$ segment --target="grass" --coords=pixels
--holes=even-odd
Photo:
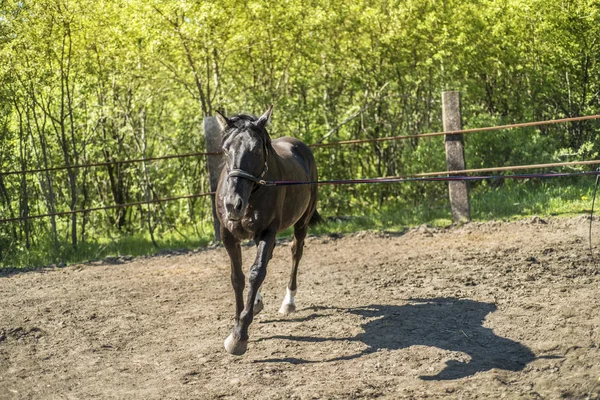
[[[541,180],[524,182],[504,181],[500,187],[492,187],[487,181],[471,188],[471,200],[472,218],[476,221],[499,220],[512,220],[536,215],[541,216],[555,215],[562,216],[579,215],[590,211],[594,185],[593,178]],[[157,233],[156,238],[158,247],[154,247],[148,233],[140,233],[133,235],[124,235],[111,238],[102,237],[82,243],[74,250],[66,241],[59,244],[59,249],[55,248],[51,240],[40,240],[30,249],[14,248],[4,252],[9,255],[0,263],[0,268],[25,268],[29,269],[52,264],[68,264],[115,256],[127,255],[134,256],[154,254],[167,249],[192,249],[206,246],[213,240],[209,222],[206,222],[201,234],[194,233],[192,229]],[[433,226],[446,226],[452,223],[448,199],[444,198],[436,201],[427,201],[410,203],[399,200],[386,204],[380,208],[365,209],[357,207],[343,216],[330,216],[326,211],[322,213],[328,222],[311,228],[311,234],[322,235],[335,233],[344,234],[366,230],[403,232],[409,227],[426,223]],[[280,233],[279,237],[291,237],[293,233],[292,228]]]
[[[553,215],[571,216],[590,212],[594,188],[594,180],[589,177],[574,180],[564,179],[534,181],[521,183],[506,180],[504,185],[496,189],[480,188],[472,198],[473,219],[477,220],[504,219],[513,219],[536,215],[544,216]]]
[[[0,264],[0,268],[23,268],[34,269],[41,266],[68,264],[91,261],[108,257],[152,255],[165,250],[182,249],[193,249],[207,246],[212,241],[212,236],[207,229],[206,234],[199,236],[190,230],[182,234],[171,232],[155,235],[157,246],[153,245],[150,235],[146,232],[133,235],[122,235],[109,238],[105,237],[89,240],[83,243],[79,243],[75,250],[67,241],[60,241],[57,249],[50,239],[43,239],[29,249],[22,247],[11,252],[11,256],[3,260]]]
[[[470,196],[472,216],[473,221],[503,220],[508,221],[534,216],[573,216],[590,212],[595,180],[588,178],[576,179],[540,180],[524,182],[506,181],[499,187],[492,187],[486,182],[471,189]],[[452,222],[449,201],[445,198],[435,201],[429,201],[417,203],[405,203],[389,204],[378,210],[369,210],[367,214],[356,210],[345,217],[329,217],[327,223],[313,228],[311,232],[320,235],[331,233],[350,233],[362,230],[390,231],[401,232],[410,227],[425,224],[436,227],[449,226]],[[280,236],[292,236],[292,230],[287,230]]]

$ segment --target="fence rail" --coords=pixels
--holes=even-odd
[[[332,147],[340,145],[346,145],[370,143],[402,140],[450,135],[456,135],[480,132],[519,128],[582,121],[600,119],[600,114],[586,116],[530,122],[488,127],[475,128],[443,132],[443,131],[420,134],[394,136],[368,139],[347,140],[324,143],[319,143],[309,144],[309,147],[314,148]],[[0,176],[17,175],[59,171],[63,170],[89,168],[123,164],[129,164],[141,162],[149,162],[162,160],[221,155],[220,151],[208,151],[204,152],[196,152],[126,160],[121,160],[63,166],[33,169],[27,170],[15,170],[4,172],[0,171]]]
[[[21,221],[37,219],[54,216],[64,216],[68,215],[113,209],[144,205],[179,200],[209,196],[215,193],[210,192],[208,193],[192,194],[173,197],[154,199],[143,201],[106,206],[83,209],[72,210],[54,213],[41,214],[28,216],[0,219],[0,223]]]
[[[308,146],[313,148],[328,147],[342,145],[358,144],[402,140],[440,136],[465,134],[479,132],[501,130],[546,125],[590,120],[595,119],[600,119],[600,114],[595,115],[550,120],[512,124],[498,126],[477,128],[435,132],[420,134],[396,136],[378,138],[350,140],[311,144]]]
[[[588,160],[590,161],[568,162],[540,164],[474,169],[455,171],[443,171],[406,175],[359,179],[335,180],[327,180],[315,182],[295,181],[281,181],[267,182],[275,186],[282,186],[304,184],[335,185],[350,184],[389,183],[427,181],[444,181],[498,179],[523,179],[576,176],[583,175],[599,175],[599,171],[548,174],[547,173],[520,175],[482,176],[473,177],[467,176],[456,176],[454,175],[477,173],[510,171],[551,168],[581,165],[600,165],[600,160]],[[193,194],[128,203],[117,205],[106,206],[29,216],[0,219],[0,223],[22,221],[43,218],[53,216],[63,216],[81,213],[136,206],[194,198],[210,196],[216,194],[213,192]]]
[[[160,160],[175,159],[181,158],[196,157],[214,155],[218,155],[222,153],[206,152],[198,152],[194,153],[190,153],[161,156],[136,159],[111,161],[85,164],[78,164],[70,166],[64,166],[24,170],[16,170],[5,172],[0,172],[1,176],[30,174],[44,172],[50,172],[63,170],[87,168],[98,167],[112,165],[137,163],[138,162],[148,162]]]
[[[403,176],[394,176],[362,179],[334,180],[311,182],[325,185],[419,181],[468,180],[474,177],[456,175],[466,174],[537,169],[582,165],[595,165],[600,164],[600,160],[582,161],[512,166],[419,173]],[[310,144],[311,148],[319,148],[336,146],[431,137],[459,135],[470,133],[527,127],[600,119],[600,114],[594,115],[503,125],[499,126],[465,129],[457,129],[444,132],[436,132],[421,134],[386,137],[369,139],[350,140]],[[211,151],[188,153],[124,160],[102,162],[16,171],[0,172],[0,176],[18,175],[74,169],[89,168],[132,163],[206,156],[216,156],[221,155],[222,151],[216,151],[216,147],[212,146]],[[54,216],[63,216],[75,214],[152,204],[214,195],[214,187],[211,192],[178,196],[105,206],[59,212],[0,219],[0,223],[24,221]],[[547,177],[551,174],[530,174],[526,175],[513,175],[478,177],[484,179],[503,179],[507,178],[522,179],[540,177]],[[590,174],[599,174],[590,172],[590,173],[553,174],[563,176]],[[300,182],[275,182],[275,184],[297,184]]]

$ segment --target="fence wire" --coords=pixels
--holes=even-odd
[[[479,132],[510,129],[545,125],[589,120],[596,119],[600,119],[600,114],[587,116],[521,123],[490,127],[475,128],[443,132],[436,132],[420,134],[396,136],[367,139],[361,139],[309,144],[309,147],[314,148],[331,147],[345,145],[392,141],[440,136],[464,134]],[[70,166],[63,166],[33,169],[27,170],[16,170],[5,172],[0,171],[1,176],[17,175],[66,170],[107,166],[111,165],[128,164],[142,162],[148,162],[171,159],[176,159],[194,157],[222,155],[222,152],[195,152],[193,153],[177,154],[145,158],[125,160],[120,160],[83,164],[78,164]]]
[[[462,174],[509,171],[550,168],[583,165],[600,165],[600,160],[588,160],[590,161],[568,162],[501,167],[463,170],[457,171],[442,171],[408,175],[360,179],[334,180],[326,180],[314,182],[306,181],[265,181],[270,186],[285,186],[309,184],[330,185],[409,182],[430,181],[484,180],[497,179],[523,179],[565,177],[589,175],[599,175],[600,171],[592,171],[564,173],[548,173],[488,176],[456,176]],[[135,206],[215,195],[214,191],[206,193],[193,194],[167,198],[163,198],[123,204],[66,211],[61,212],[1,219],[0,223],[21,221],[54,216],[62,216],[88,212]]]
[[[458,171],[445,171],[424,173],[402,176],[341,180],[331,180],[315,182],[308,182],[308,184],[325,184],[329,185],[340,184],[382,183],[420,181],[474,180],[481,179],[523,179],[548,177],[552,174],[541,174],[491,176],[484,177],[452,176],[463,174],[550,168],[581,165],[593,165],[600,164],[600,160],[590,160],[588,161],[555,163],[487,168],[462,170]],[[600,114],[585,116],[505,125],[499,126],[468,129],[444,132],[435,132],[422,134],[398,136],[370,139],[352,140],[312,144],[308,146],[315,148],[388,141],[461,134],[536,126],[590,120],[600,118]],[[16,171],[0,172],[1,176],[36,173],[124,164],[193,157],[220,155],[222,152],[196,152],[191,153],[106,162],[84,164]],[[214,195],[214,191],[205,193],[193,194],[106,206],[81,209],[27,216],[0,219],[0,223],[32,220],[55,216],[61,216],[105,210],[166,202]],[[275,185],[307,184],[307,182],[281,181],[269,182]],[[553,174],[551,176],[568,176],[590,174],[598,174],[598,172],[585,172],[581,173],[573,173]]]

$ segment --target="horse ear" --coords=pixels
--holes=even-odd
[[[262,128],[264,128],[269,121],[272,113],[273,108],[273,104],[271,104],[265,113],[256,121],[256,125]]]
[[[228,127],[230,122],[228,118],[220,112],[218,111],[216,111],[216,115],[217,121],[222,131],[223,131]]]

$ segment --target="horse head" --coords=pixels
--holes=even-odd
[[[229,118],[217,111],[217,120],[222,130],[222,149],[224,153],[225,165],[227,176],[225,184],[226,186],[224,202],[227,220],[238,221],[245,215],[250,195],[254,188],[258,187],[260,181],[266,174],[268,170],[267,162],[271,141],[265,126],[270,118],[273,106],[271,105],[267,111],[259,118],[247,115],[236,115]]]

